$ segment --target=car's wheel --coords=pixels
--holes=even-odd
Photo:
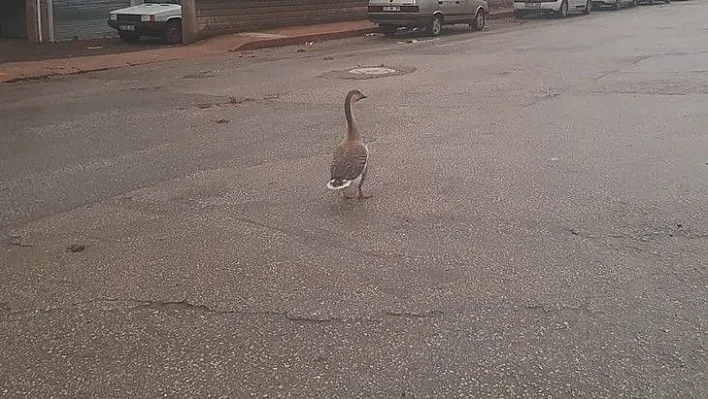
[[[181,20],[174,19],[169,21],[168,21],[164,35],[164,41],[169,44],[178,44],[182,42],[182,37]]]
[[[566,18],[568,14],[568,5],[567,0],[563,0],[563,1],[559,10],[556,15],[560,18]]]
[[[592,0],[587,0],[585,9],[583,10],[583,14],[587,15],[591,13],[593,7],[592,2]]]
[[[483,30],[486,24],[486,17],[485,12],[483,9],[479,9],[481,10],[478,10],[474,20],[470,25],[473,31],[474,30],[479,31],[479,30]]]
[[[133,44],[139,42],[141,36],[139,33],[131,32],[119,32],[119,35],[122,40],[127,43]]]
[[[385,35],[386,36],[392,36],[396,34],[397,28],[395,25],[380,25],[379,28],[379,32]]]
[[[443,19],[442,15],[438,14],[437,14],[433,16],[433,17],[430,24],[430,31],[433,36],[439,36],[442,31]]]

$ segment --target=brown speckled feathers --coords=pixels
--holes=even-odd
[[[330,180],[332,186],[339,187],[349,184],[362,175],[366,167],[368,159],[368,149],[362,140],[350,141],[345,141],[335,149],[330,169],[331,175]]]
[[[352,104],[367,97],[358,90],[351,90],[347,95],[345,99],[345,114],[348,128],[346,137],[342,142],[334,151],[332,161],[330,168],[330,179],[327,184],[327,187],[332,190],[342,190],[342,193],[345,198],[351,198],[346,194],[345,189],[349,188],[352,184],[357,184],[358,196],[361,199],[370,197],[370,195],[364,195],[362,191],[362,186],[366,175],[369,151],[365,143],[360,136],[352,111]]]

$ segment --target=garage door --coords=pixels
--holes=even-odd
[[[62,41],[77,39],[90,39],[117,36],[117,32],[107,25],[108,16],[109,12],[120,8],[129,7],[131,4],[131,0],[53,0],[54,27],[55,41]]]

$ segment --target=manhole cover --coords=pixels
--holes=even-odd
[[[354,74],[377,75],[382,75],[395,73],[398,72],[394,69],[383,67],[363,67],[349,70],[349,72]]]
[[[388,67],[381,65],[375,66],[360,66],[356,68],[332,71],[319,75],[319,77],[327,78],[350,79],[368,79],[404,75],[415,71],[415,68],[392,67]]]

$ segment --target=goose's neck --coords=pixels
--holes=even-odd
[[[350,97],[345,98],[345,114],[347,122],[348,129],[347,134],[347,138],[350,140],[355,140],[359,138],[358,129],[353,115],[352,108],[352,102]]]

